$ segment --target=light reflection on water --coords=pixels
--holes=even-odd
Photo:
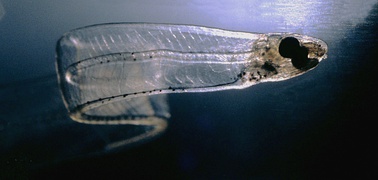
[[[0,3],[0,22],[1,20],[5,14],[5,10],[3,6],[1,0]]]
[[[208,23],[222,27],[257,32],[266,32],[285,31],[316,35],[321,34],[317,31],[327,31],[332,30],[349,29],[362,22],[376,2],[375,0],[358,1],[344,0],[335,0],[331,1],[315,0],[310,1],[304,0],[295,0],[291,1],[279,0],[275,0],[261,1],[257,0],[229,1],[216,1],[220,3],[214,3],[204,2],[200,0],[194,0],[196,7],[204,13],[205,17],[212,20]]]

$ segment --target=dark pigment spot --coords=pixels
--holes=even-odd
[[[268,61],[266,61],[262,67],[264,69],[268,71],[272,71],[270,72],[275,71],[276,71],[276,69],[272,63]]]

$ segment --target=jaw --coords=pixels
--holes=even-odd
[[[308,42],[304,41],[305,42],[301,43],[304,48],[308,49],[308,58],[311,59],[315,59],[319,62],[322,60],[327,58],[327,54],[328,48],[327,44],[323,41],[319,39],[314,38],[312,39],[316,39],[316,40]]]

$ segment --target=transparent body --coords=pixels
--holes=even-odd
[[[169,109],[165,93],[197,92],[204,92],[231,89],[242,89],[261,82],[278,81],[294,77],[314,68],[322,59],[326,58],[327,46],[324,42],[318,39],[297,34],[282,33],[262,34],[230,31],[212,28],[184,25],[127,23],[123,24],[108,24],[91,26],[74,30],[65,34],[57,43],[57,70],[62,94],[71,118],[79,122],[93,124],[120,124],[143,125],[153,127],[145,133],[120,142],[114,143],[109,147],[116,147],[138,141],[158,134],[166,128],[167,124],[166,120],[170,117]],[[280,46],[282,39],[291,38],[298,41],[298,47],[304,49],[305,56],[295,54],[301,51],[293,51],[294,55],[281,55],[284,48]],[[292,60],[305,59],[300,66],[296,66]]]

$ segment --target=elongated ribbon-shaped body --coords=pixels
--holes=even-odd
[[[93,124],[120,124],[143,125],[151,128],[146,133],[112,145],[114,147],[138,141],[157,134],[165,129],[167,125],[166,120],[170,117],[168,105],[164,94],[169,93],[194,92],[204,92],[231,89],[240,89],[248,87],[260,82],[284,80],[302,74],[315,67],[322,59],[326,58],[327,46],[323,41],[312,37],[297,34],[281,33],[262,34],[230,31],[197,26],[159,24],[126,23],[122,24],[107,24],[91,26],[77,29],[67,33],[57,42],[57,71],[64,100],[72,119],[79,122]]]

